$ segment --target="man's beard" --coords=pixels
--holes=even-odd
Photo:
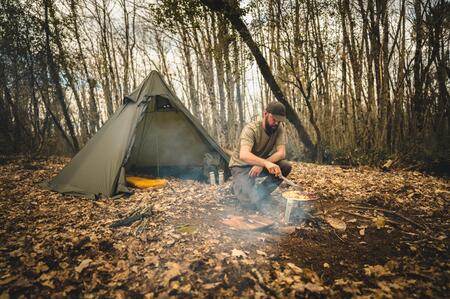
[[[273,127],[270,126],[268,121],[266,117],[265,122],[265,130],[268,135],[272,135],[278,128],[278,125],[276,125]]]

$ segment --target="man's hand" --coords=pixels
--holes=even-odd
[[[254,166],[250,169],[249,174],[250,177],[255,177],[259,176],[263,169],[263,167],[259,166]]]
[[[280,167],[276,164],[269,161],[268,160],[265,164],[265,168],[267,169],[269,173],[275,175],[277,177],[281,175],[281,171]]]

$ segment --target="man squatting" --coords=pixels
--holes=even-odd
[[[284,124],[286,120],[286,110],[284,104],[277,102],[271,102],[267,106],[263,114],[263,119],[258,121],[251,122],[244,127],[237,142],[230,160],[229,166],[233,177],[233,190],[241,205],[246,208],[253,209],[261,209],[262,204],[270,200],[270,195],[282,181],[280,174],[286,177],[290,173],[292,166],[285,160],[286,150],[286,129]],[[266,176],[263,182],[255,187],[255,179],[259,176]]]

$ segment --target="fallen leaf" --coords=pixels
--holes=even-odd
[[[123,281],[128,279],[129,275],[129,271],[127,269],[126,271],[120,272],[115,274],[113,278],[112,277],[112,281],[116,282],[117,281]]]
[[[359,281],[354,281],[343,279],[336,279],[335,281],[335,285],[338,286],[342,286],[342,289],[344,292],[356,295],[360,294],[361,292],[359,288],[363,285],[363,282]]]
[[[11,276],[4,278],[0,280],[0,286],[6,285],[7,284],[15,280],[20,276],[16,275],[15,276]]]
[[[128,269],[128,262],[124,260],[119,260],[117,263],[117,268],[120,269],[124,270]]]
[[[40,281],[47,281],[53,279],[56,274],[55,270],[50,272],[42,274],[39,278]]]
[[[368,265],[364,268],[365,274],[368,276],[377,277],[388,276],[393,274],[387,269],[381,265],[369,266]]]
[[[383,297],[385,296],[388,297],[392,297],[392,295],[391,284],[386,282],[378,281],[377,284],[380,289],[384,292]]]
[[[399,262],[394,260],[391,260],[387,262],[384,266],[386,268],[390,270],[391,271],[393,271],[399,268]]]
[[[299,274],[303,273],[303,270],[299,267],[292,263],[287,263],[286,265],[292,270],[296,273]]]
[[[259,255],[266,257],[267,255],[264,251],[256,250],[256,253]]]
[[[41,282],[41,285],[48,287],[52,289],[56,288],[55,287],[52,281],[50,280],[45,281]]]
[[[247,256],[244,251],[236,249],[233,249],[231,253],[231,256],[234,257],[241,257],[245,258]]]
[[[254,261],[250,259],[245,258],[241,260],[242,264],[247,265],[254,265],[255,263]]]
[[[77,289],[78,288],[72,285],[70,285],[64,288],[64,290],[65,295],[66,295],[71,292]]]
[[[183,293],[188,294],[190,293],[192,288],[190,284],[186,284],[186,285],[180,287],[179,290],[179,291]]]
[[[203,283],[202,288],[206,290],[210,290],[216,288],[219,284],[220,286],[221,282],[217,282],[215,283],[210,283],[204,284]]]
[[[294,279],[292,277],[288,276],[283,276],[283,279],[282,280],[288,285],[292,285],[294,283]]]
[[[294,283],[289,287],[298,292],[304,292],[305,288],[305,284],[301,281],[299,281]]]
[[[340,231],[345,231],[347,227],[345,222],[339,219],[334,218],[330,217],[325,217],[326,222],[332,227]]]
[[[450,195],[450,191],[448,190],[435,189],[437,190],[433,191],[437,194],[445,194]]]
[[[81,273],[84,269],[88,267],[92,261],[91,259],[86,259],[82,261],[75,269],[75,270],[77,273]]]
[[[170,284],[169,289],[172,290],[178,290],[180,287],[180,282],[178,281],[171,281]]]
[[[348,282],[346,280],[342,279],[335,279],[334,284],[338,286],[342,285],[346,285]]]
[[[397,197],[396,196],[395,201],[399,203],[404,203],[405,201],[405,200],[399,197]]]
[[[153,265],[157,267],[159,264],[159,257],[154,255],[150,256],[145,256],[144,259],[145,265]]]
[[[49,270],[49,268],[45,263],[41,262],[39,262],[35,267],[35,272],[39,274],[39,273],[44,272]]]
[[[319,293],[323,291],[324,289],[324,287],[318,284],[312,283],[306,283],[304,287],[311,292]]]
[[[114,294],[114,298],[117,299],[125,299],[126,297],[126,292],[123,290],[116,290]]]
[[[168,270],[164,272],[163,277],[163,282],[164,286],[168,286],[171,280],[181,274],[181,266],[178,264],[174,262],[167,262],[165,265]]]
[[[372,219],[372,220],[375,224],[378,230],[379,229],[384,228],[385,226],[385,218],[381,216],[378,216]]]
[[[15,250],[10,252],[9,255],[12,257],[19,257],[23,255],[24,254],[22,250],[23,249],[18,248],[20,249]]]

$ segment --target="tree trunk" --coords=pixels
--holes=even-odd
[[[231,148],[234,144],[236,134],[238,134],[239,127],[239,123],[240,122],[236,121],[237,117],[237,94],[234,89],[239,85],[238,79],[240,76],[240,69],[239,52],[235,53],[234,49],[237,42],[234,32],[229,30],[228,24],[224,24],[224,33],[227,37],[227,40],[224,45],[223,56],[224,63],[225,69],[225,84],[227,96],[227,126],[228,130],[227,139],[226,143],[228,148]],[[234,69],[230,60],[230,57],[233,58],[233,63]]]
[[[212,51],[210,36],[206,33],[201,31],[200,34],[202,35],[200,41],[197,30],[194,30],[193,35],[193,40],[194,46],[197,50],[196,53],[201,75],[205,86],[208,97],[208,102],[211,113],[211,119],[212,121],[208,123],[211,129],[211,133],[215,138],[219,137],[218,127],[219,115],[217,105],[215,90],[215,83],[213,67],[213,60],[211,52]],[[204,20],[206,24],[208,22],[207,17],[205,12]],[[203,42],[202,44],[201,39]]]
[[[62,44],[60,30],[58,26],[59,21],[56,18],[54,9],[52,4],[50,4],[49,9],[49,14],[50,18],[54,21],[54,39],[60,53],[59,57],[61,66],[63,69],[73,93],[76,105],[77,105],[81,131],[81,139],[82,143],[86,142],[88,135],[88,129],[86,115],[83,107],[78,89],[79,88],[76,84],[69,66],[68,65],[66,52]]]
[[[219,139],[222,145],[226,144],[225,139],[225,134],[227,130],[226,110],[225,83],[224,55],[224,47],[227,42],[227,37],[228,36],[224,35],[226,26],[225,20],[219,16],[218,24],[216,26],[216,21],[213,17],[213,21],[212,25],[214,33],[213,38],[213,56],[216,66],[216,70],[217,82],[219,98],[219,119],[220,119],[218,128],[219,132]]]
[[[367,64],[367,105],[366,120],[364,124],[365,128],[365,132],[364,151],[371,148],[374,142],[374,131],[376,115],[375,83],[375,80],[373,70],[373,61],[374,61],[372,45],[372,36],[368,28],[370,27],[369,23],[368,12],[370,11],[369,6],[374,4],[369,1],[366,8],[364,8],[364,4],[362,0],[358,0],[359,8],[361,12],[361,16],[363,21],[363,34],[365,49],[365,60]]]
[[[183,59],[185,63],[186,72],[188,84],[188,92],[189,100],[191,104],[191,110],[194,116],[198,117],[202,122],[201,116],[198,97],[197,96],[196,86],[194,78],[195,78],[192,65],[191,56],[189,48],[190,43],[187,31],[183,24],[179,24],[179,33],[182,39],[182,51]]]
[[[239,118],[240,126],[243,126],[244,120],[244,113],[243,100],[241,96],[241,80],[240,71],[241,71],[239,67],[240,65],[239,52],[238,44],[238,40],[236,40],[234,44],[233,52],[234,56],[235,68],[234,72],[235,76],[235,92],[236,102],[238,110],[238,114]]]
[[[128,12],[127,7],[129,4],[124,1],[118,1],[122,7],[122,11],[124,16],[124,22],[125,44],[124,49],[120,50],[120,47],[119,50],[122,56],[123,64],[123,95],[127,95],[129,92],[129,83],[130,61],[130,25]]]
[[[240,35],[243,41],[247,44],[255,59],[263,76],[271,89],[276,99],[286,106],[287,118],[294,126],[298,132],[299,136],[306,148],[310,159],[316,159],[316,150],[309,135],[303,125],[295,111],[285,97],[274,77],[269,67],[258,46],[254,41],[247,27],[240,17],[240,13],[236,7],[231,5],[226,1],[222,0],[218,1],[208,0],[201,0],[201,2],[212,10],[223,14],[230,22]]]
[[[399,27],[399,35],[400,43],[398,51],[399,52],[396,91],[395,89],[394,96],[394,105],[392,131],[392,150],[396,152],[399,150],[403,140],[403,133],[404,127],[403,123],[404,113],[403,107],[405,104],[404,94],[405,92],[405,73],[404,68],[406,57],[405,32],[405,0],[402,0],[399,22],[398,29]]]
[[[388,46],[389,40],[389,21],[387,7],[387,0],[382,1],[376,1],[380,4],[378,10],[381,16],[381,23],[383,31],[381,45],[381,55],[380,60],[382,64],[381,75],[381,95],[380,102],[381,106],[380,113],[380,118],[381,122],[380,127],[380,139],[381,143],[378,148],[386,147],[389,152],[391,149],[391,135],[390,133],[392,116],[391,115],[391,108],[389,90],[389,50]]]
[[[170,71],[168,65],[166,57],[167,57],[167,53],[165,48],[164,45],[164,41],[162,38],[160,33],[156,30],[154,31],[155,37],[156,48],[157,50],[158,58],[161,63],[159,70],[165,77],[168,83],[173,89],[173,85]]]
[[[424,35],[423,29],[422,10],[422,0],[414,0],[414,9],[415,17],[414,24],[416,36],[415,41],[414,66],[413,65],[414,81],[414,94],[412,100],[412,106],[413,118],[414,122],[413,133],[414,137],[418,137],[423,128],[424,114],[423,84],[422,71],[423,66],[422,59],[422,50]]]
[[[8,143],[12,145],[14,152],[19,152],[20,146],[20,128],[19,124],[21,124],[17,109],[12,101],[12,97],[9,89],[7,85],[6,78],[4,72],[4,67],[0,64],[0,81],[2,89],[2,94],[0,98],[0,116],[2,120],[0,123],[0,127],[4,136],[7,139]],[[16,121],[12,122],[13,118]]]
[[[89,136],[92,136],[99,128],[99,123],[100,119],[94,90],[96,85],[95,80],[91,77],[87,67],[86,58],[82,47],[79,33],[77,12],[75,0],[71,0],[71,6],[75,37],[77,42],[78,49],[80,54],[80,58],[83,71],[88,84],[89,90],[89,97],[88,101],[89,105]]]
[[[61,107],[64,118],[71,138],[71,142],[69,144],[73,151],[75,153],[79,151],[79,145],[76,136],[75,130],[71,119],[69,113],[67,105],[65,101],[63,90],[59,80],[59,71],[58,67],[54,61],[50,46],[50,33],[48,15],[49,6],[51,5],[48,0],[44,0],[45,20],[44,25],[44,29],[46,36],[46,49],[47,61],[51,78],[53,82],[55,89],[55,95]]]

